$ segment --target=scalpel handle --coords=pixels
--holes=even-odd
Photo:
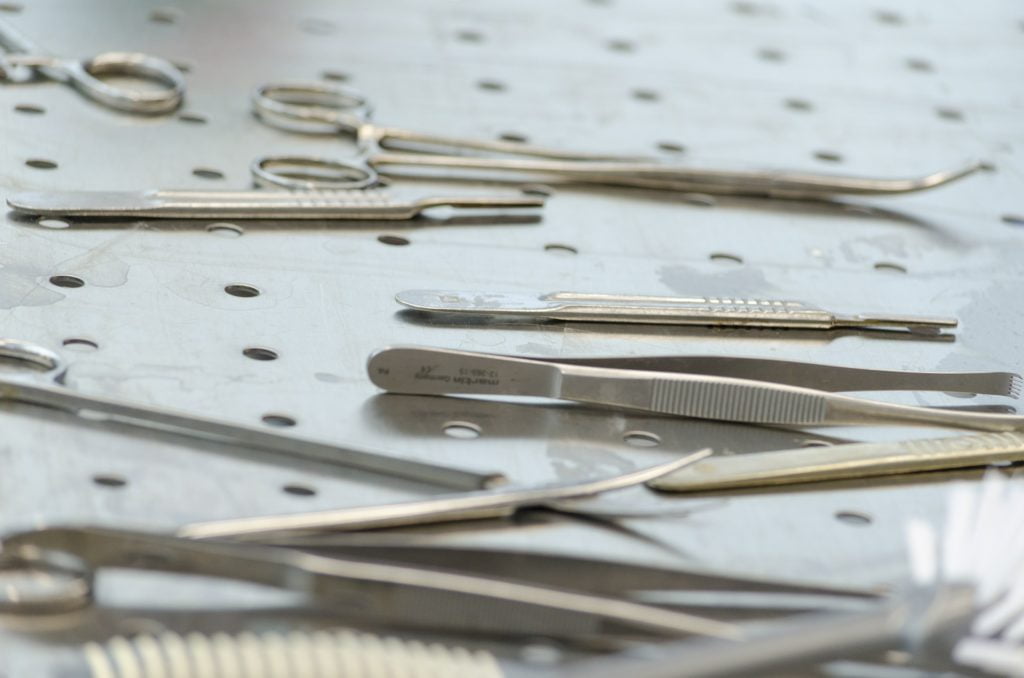
[[[1024,458],[1024,435],[1017,433],[992,433],[913,441],[886,443],[864,443],[712,457],[648,483],[660,490],[688,492],[835,480],[986,465],[998,461],[1016,461]]]

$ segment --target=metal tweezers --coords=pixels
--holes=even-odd
[[[842,327],[900,328],[934,332],[958,326],[955,318],[870,313],[866,314],[844,315],[811,306],[799,301],[755,299],[728,297],[686,297],[560,292],[537,295],[515,293],[439,290],[407,290],[396,295],[397,302],[418,311],[480,316],[520,317],[583,322],[733,326],[813,329],[824,330]]]
[[[120,218],[137,217],[199,219],[300,219],[349,220],[409,220],[429,208],[443,206],[458,208],[531,208],[544,206],[544,197],[535,195],[437,196],[414,199],[394,199],[386,192],[375,190],[267,191],[261,190],[229,191],[146,190],[133,192],[75,191],[22,192],[11,195],[7,200],[8,205],[16,211],[33,215]]]
[[[369,357],[368,374],[375,385],[391,392],[411,394],[471,394],[546,397],[641,411],[706,419],[795,427],[828,425],[909,424],[997,431],[1024,430],[1024,416],[938,409],[888,403],[834,393],[840,391],[909,390],[980,393],[1018,397],[1022,384],[1020,375],[1009,373],[937,373],[870,370],[774,360],[716,357],[533,358],[411,346],[384,348]]]

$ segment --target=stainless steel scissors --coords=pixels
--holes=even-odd
[[[681,469],[710,455],[711,449],[704,449],[673,460],[610,477],[582,481],[562,482],[532,487],[509,487],[490,490],[438,496],[425,499],[382,505],[355,507],[305,513],[238,518],[187,525],[179,531],[179,535],[194,538],[236,539],[261,541],[306,535],[324,531],[352,531],[509,516],[521,508],[532,507],[560,508],[567,501],[592,497],[601,493],[627,488],[651,481]],[[587,512],[570,505],[569,511]]]
[[[67,367],[59,355],[43,347],[21,341],[0,339],[0,400],[10,400],[52,407],[95,418],[96,414],[130,424],[174,432],[200,439],[225,442],[280,454],[289,459],[303,459],[371,471],[458,489],[477,489],[503,482],[505,477],[499,473],[483,473],[392,456],[381,452],[365,450],[279,434],[257,428],[147,405],[137,405],[96,395],[78,394],[63,385]]]
[[[0,47],[8,53],[0,57],[0,81],[24,82],[40,76],[69,85],[87,97],[109,108],[132,113],[157,114],[170,112],[178,108],[182,102],[185,90],[184,75],[175,65],[161,58],[134,52],[105,52],[86,59],[70,59],[52,55],[35,44],[8,23],[0,21]],[[160,86],[158,90],[141,90],[112,85],[96,77],[103,75],[128,76],[150,82]]]
[[[761,196],[796,199],[821,199],[840,194],[866,195],[903,193],[928,189],[965,176],[981,168],[981,163],[971,163],[960,168],[911,179],[862,178],[778,170],[719,170],[687,167],[629,157],[563,151],[512,142],[451,137],[382,126],[370,122],[370,106],[366,97],[351,88],[321,84],[270,84],[259,87],[252,96],[255,115],[269,125],[292,131],[321,134],[332,131],[354,137],[360,155],[348,161],[292,156],[260,157],[250,167],[257,183],[296,189],[327,188],[361,188],[376,185],[387,166],[450,168],[530,175],[532,181],[554,179],[571,182],[696,192]],[[500,154],[509,157],[496,157],[480,153]]]
[[[738,626],[674,610],[569,588],[555,588],[517,579],[501,579],[467,573],[342,556],[329,557],[288,549],[213,541],[206,542],[155,533],[90,527],[49,527],[5,536],[0,542],[0,571],[16,582],[0,588],[0,614],[54,614],[80,609],[93,604],[95,576],[106,570],[128,568],[244,581],[305,594],[307,604],[325,607],[336,614],[368,624],[384,624],[475,633],[525,634],[561,637],[628,632],[649,636],[677,637],[698,634],[726,638],[738,638]]]

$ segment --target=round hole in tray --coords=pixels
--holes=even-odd
[[[79,277],[71,275],[54,275],[49,278],[50,283],[56,286],[66,288],[79,288],[85,286],[85,281]]]
[[[758,49],[757,54],[758,58],[764,61],[777,63],[786,60],[786,53],[780,49],[771,47],[765,47]]]
[[[483,431],[480,426],[472,422],[464,421],[449,421],[444,424],[442,428],[443,432],[448,436],[453,438],[466,440],[479,438]]]
[[[228,294],[236,297],[245,298],[255,297],[260,295],[260,290],[254,286],[242,283],[236,283],[225,286],[224,291]]]
[[[484,36],[480,31],[469,29],[464,29],[459,31],[455,34],[458,41],[469,43],[480,43],[484,41]]]
[[[65,229],[70,227],[70,222],[62,218],[48,217],[39,217],[36,222],[41,227],[52,229]]]
[[[208,122],[206,116],[192,112],[186,112],[179,114],[178,119],[183,122],[194,124],[204,124]]]
[[[59,165],[54,161],[37,158],[33,158],[25,161],[25,165],[37,169],[46,169],[44,170],[56,169]]]
[[[215,222],[206,226],[206,231],[217,236],[229,238],[235,238],[244,234],[244,229],[239,225],[227,222]]]
[[[627,431],[623,436],[623,440],[631,446],[645,448],[658,446],[661,442],[660,436],[652,432],[639,430]]]
[[[631,94],[634,99],[647,102],[654,102],[660,100],[660,95],[656,90],[645,88],[639,88],[633,90]]]
[[[98,350],[99,346],[97,342],[89,339],[79,337],[65,338],[62,343],[63,346],[71,350],[86,352]]]
[[[573,255],[578,254],[578,250],[574,247],[570,245],[559,243],[549,243],[544,246],[544,250],[550,253],[558,255]]]
[[[882,272],[907,273],[907,268],[897,263],[889,262],[878,262],[874,264],[874,269]]]
[[[911,57],[906,59],[905,63],[908,69],[919,72],[932,72],[934,69],[933,63],[925,59],[915,57]]]
[[[713,207],[717,205],[717,201],[712,195],[701,193],[683,193],[678,196],[680,200],[690,205],[701,207]]]
[[[852,510],[839,510],[833,516],[839,521],[852,526],[865,526],[870,525],[873,521],[872,517],[868,514],[863,512]]]
[[[32,115],[40,115],[45,113],[46,109],[41,106],[33,104],[18,104],[13,107],[16,112]]]
[[[506,90],[506,85],[500,81],[487,79],[489,80],[482,80],[477,82],[477,87],[483,91],[496,92],[500,92]]]
[[[172,24],[177,22],[181,15],[180,11],[174,8],[159,8],[152,10],[149,16],[151,22],[164,24]]]
[[[257,361],[272,361],[278,359],[279,355],[277,352],[271,349],[263,347],[248,347],[242,350],[244,356]]]
[[[317,493],[316,489],[307,485],[292,483],[283,486],[282,491],[293,496],[306,497],[311,497],[316,495]]]
[[[293,426],[297,425],[297,420],[287,415],[275,413],[269,413],[261,417],[262,422],[269,426],[281,428],[293,427]]]
[[[814,152],[814,158],[822,162],[835,163],[839,163],[843,161],[842,155],[838,152],[826,150],[821,150]]]
[[[731,264],[743,264],[743,258],[738,255],[727,253],[717,252],[709,255],[709,260],[710,260],[716,263]]]
[[[104,487],[114,488],[118,488],[126,486],[128,481],[125,477],[114,474],[97,474],[92,476],[92,480],[94,484]]]
[[[680,143],[671,141],[661,141],[656,144],[657,149],[664,152],[676,154],[685,152],[686,149],[684,145]]]
[[[378,236],[377,240],[384,244],[394,246],[406,246],[410,244],[410,241],[406,238],[401,236],[385,234]]]
[[[224,179],[224,174],[217,170],[209,168],[203,168],[201,167],[193,169],[192,174],[197,177],[216,180],[216,179]]]
[[[345,72],[334,70],[326,70],[321,73],[321,77],[326,80],[337,82],[345,82],[350,79],[350,75]]]
[[[889,25],[901,25],[905,23],[904,17],[900,14],[891,10],[877,10],[874,15],[875,20],[879,23]]]

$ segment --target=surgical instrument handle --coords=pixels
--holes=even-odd
[[[855,478],[973,466],[982,466],[996,462],[1015,461],[1024,458],[1024,434],[1007,432],[899,442],[859,443],[712,457],[663,477],[647,482],[651,486],[661,490],[683,492],[714,490]]]
[[[212,440],[251,446],[262,450],[283,453],[288,457],[344,466],[459,489],[477,489],[504,482],[504,476],[499,473],[482,473],[387,455],[380,453],[274,433],[257,428],[151,406],[140,406],[95,395],[84,396],[63,387],[24,383],[11,380],[0,380],[0,398],[54,407],[78,413],[98,413],[117,419]]]
[[[89,98],[112,109],[141,114],[158,114],[171,112],[180,106],[185,92],[184,76],[180,69],[167,60],[141,53],[114,51],[101,53],[84,60],[69,59],[49,55],[7,22],[0,21],[0,45],[11,53],[0,56],[0,79],[4,79],[7,69],[23,67],[38,72],[52,80],[68,84]],[[102,75],[125,76],[142,80],[158,86],[156,90],[141,90],[111,84],[96,77]]]
[[[18,212],[48,216],[132,217],[185,218],[386,220],[410,219],[431,207],[448,206],[456,208],[527,208],[544,206],[544,197],[520,195],[441,196],[412,199],[394,199],[385,194],[373,191],[346,190],[326,191],[218,191],[149,190],[134,192],[53,191],[16,193],[8,197],[7,204]]]

